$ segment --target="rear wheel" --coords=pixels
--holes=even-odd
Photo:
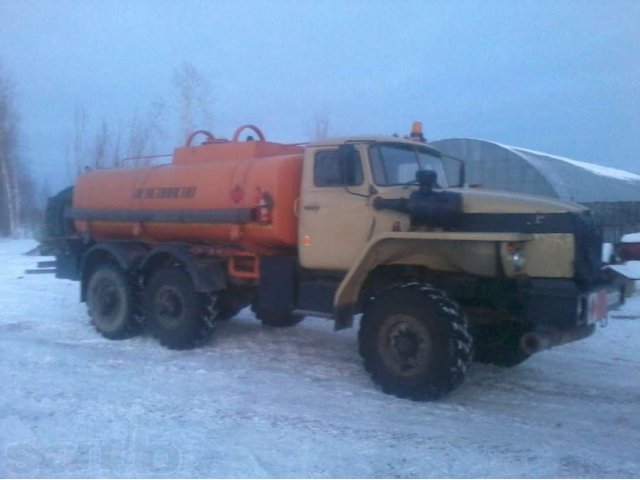
[[[87,304],[92,323],[103,336],[110,339],[122,339],[130,337],[140,332],[140,323],[137,317],[137,305],[133,281],[128,275],[115,265],[109,264],[104,264],[95,269],[89,278],[87,288]]]
[[[443,293],[427,285],[413,283],[389,288],[372,301],[368,306],[361,321],[359,336],[359,347],[366,368],[370,373],[374,382],[380,385],[385,393],[416,400],[436,399],[450,392],[462,383],[472,356],[472,341],[467,329],[467,321],[456,304],[448,299]]]
[[[150,279],[145,289],[143,304],[144,311],[148,327],[154,336],[166,347],[179,350],[193,348],[204,344],[209,338],[213,330],[207,310],[208,296],[194,290],[191,279],[186,272],[177,267],[164,267],[155,272]]]

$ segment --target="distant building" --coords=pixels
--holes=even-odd
[[[466,161],[467,184],[481,186],[481,187],[550,196],[576,202],[591,208],[595,217],[603,224],[606,242],[617,243],[623,234],[640,232],[640,175],[616,169],[487,141],[467,138],[453,138],[430,142],[433,146],[450,155]]]

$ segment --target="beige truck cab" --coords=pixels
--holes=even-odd
[[[326,296],[332,293],[332,315],[338,328],[351,326],[354,316],[360,313],[360,352],[374,380],[387,391],[403,397],[433,398],[448,392],[460,383],[471,359],[512,367],[543,349],[589,336],[608,310],[622,302],[619,286],[608,283],[600,267],[601,236],[587,209],[577,204],[539,196],[464,188],[464,164],[419,141],[389,137],[345,138],[313,144],[306,148],[299,205],[299,266],[302,273],[298,291],[301,315],[326,310]],[[320,285],[324,283],[325,308],[314,308]]]

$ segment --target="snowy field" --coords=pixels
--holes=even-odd
[[[34,267],[38,258],[20,255],[35,246],[34,241],[0,241],[0,476],[7,477],[577,477],[640,477],[640,298],[636,297],[591,338],[537,355],[518,368],[505,369],[474,364],[464,385],[446,399],[429,403],[418,403],[387,396],[372,385],[357,354],[355,329],[334,333],[329,322],[312,318],[289,330],[262,328],[248,311],[223,325],[206,348],[185,352],[168,351],[145,336],[123,341],[106,341],[91,328],[83,305],[78,302],[78,284],[44,275],[24,275],[24,269]]]

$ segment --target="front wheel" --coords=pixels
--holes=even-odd
[[[171,349],[181,350],[193,348],[202,345],[209,339],[212,329],[207,313],[207,296],[194,290],[191,279],[185,271],[177,267],[166,267],[160,269],[153,274],[145,288],[143,306],[147,324],[152,334],[157,337],[161,344]]]
[[[123,339],[131,337],[140,331],[140,323],[136,314],[138,308],[132,279],[116,265],[105,264],[96,268],[90,275],[86,289],[88,310],[93,326],[105,337],[111,339]]]
[[[468,332],[467,321],[457,305],[446,297],[444,293],[424,284],[412,283],[392,287],[383,292],[369,304],[362,318],[359,335],[359,349],[364,359],[365,367],[370,373],[374,382],[380,385],[385,393],[416,400],[426,400],[438,398],[450,392],[462,383],[472,357],[472,339]]]

